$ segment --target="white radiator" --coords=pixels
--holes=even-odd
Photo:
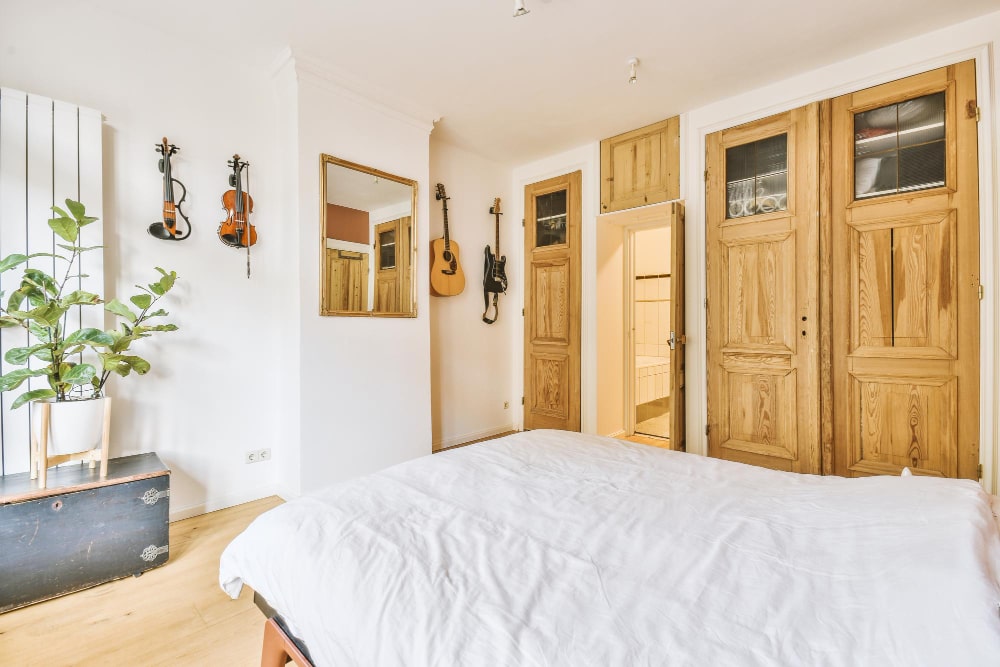
[[[103,218],[102,191],[102,117],[97,111],[6,88],[0,88],[0,258],[13,253],[63,252],[55,246],[56,238],[47,225],[53,203],[65,208],[64,201],[68,198],[84,202],[88,215]],[[9,474],[27,471],[29,467],[30,424],[28,405],[12,411],[8,408],[23,388],[0,395],[0,473]],[[104,296],[103,252],[99,250],[83,254],[81,272],[88,275],[77,279],[77,287]],[[0,329],[0,372],[6,373],[17,368],[1,360],[8,349],[28,345],[28,334],[18,329]],[[83,326],[105,328],[105,319],[100,308],[92,306],[69,314],[68,331]],[[81,230],[82,244],[86,246],[103,244],[102,220]],[[9,294],[19,286],[20,271],[16,269],[0,276],[0,290]],[[52,272],[55,259],[35,258],[30,265]],[[31,380],[31,388],[45,387],[44,377]],[[63,268],[53,274],[60,280],[65,272]]]

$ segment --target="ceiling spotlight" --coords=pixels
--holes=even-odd
[[[629,67],[629,77],[628,82],[631,84],[637,84],[637,69],[639,62],[638,58],[632,57],[626,62]]]
[[[526,9],[524,5],[524,0],[514,0],[514,10],[513,17],[518,17],[523,16],[531,12],[527,9]]]

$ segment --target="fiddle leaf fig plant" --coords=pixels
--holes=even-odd
[[[64,209],[53,205],[54,217],[48,221],[49,228],[64,242],[56,245],[66,253],[12,254],[0,259],[0,274],[28,264],[34,258],[51,258],[62,277],[58,279],[38,268],[27,266],[23,267],[20,285],[6,300],[4,292],[0,290],[0,328],[23,328],[35,342],[31,345],[9,349],[3,359],[11,365],[24,367],[0,376],[0,392],[17,390],[28,379],[44,377],[48,386],[24,391],[12,404],[13,409],[32,401],[53,400],[58,402],[102,397],[105,386],[112,373],[124,377],[133,372],[142,376],[152,368],[147,360],[130,353],[132,343],[157,333],[177,330],[177,325],[162,322],[170,314],[155,306],[174,286],[178,275],[156,266],[159,278],[146,286],[136,285],[140,292],[129,298],[130,306],[115,298],[106,303],[99,295],[79,289],[71,289],[71,283],[81,277],[79,262],[80,256],[103,246],[84,247],[79,244],[80,230],[98,219],[87,215],[83,204],[67,198]],[[118,317],[119,326],[107,331],[96,328],[83,328],[68,332],[68,314],[73,308],[103,305],[105,310]],[[85,351],[92,362],[96,356],[96,364],[83,360]]]

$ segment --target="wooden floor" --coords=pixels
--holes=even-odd
[[[669,439],[653,437],[640,434],[635,434],[630,436],[621,436],[620,439],[638,443],[667,449],[671,448]]]
[[[170,527],[170,558],[167,564],[136,578],[130,577],[0,615],[0,665],[59,667],[73,665],[127,666],[180,665],[222,665],[233,667],[259,665],[264,618],[252,602],[252,594],[246,588],[238,601],[230,600],[218,586],[218,560],[225,546],[259,514],[283,502],[273,497],[173,523]]]

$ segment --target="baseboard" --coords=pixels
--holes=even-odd
[[[437,442],[432,442],[432,450],[437,451],[476,440],[493,436],[510,431],[516,430],[512,424],[509,424],[480,431],[457,436],[450,437]]]
[[[250,502],[271,496],[280,495],[281,490],[277,484],[270,484],[250,490],[221,497],[208,499],[203,503],[179,509],[171,509],[168,521],[173,522]]]
[[[626,430],[622,429],[606,435],[605,437],[618,438],[626,435]]]

